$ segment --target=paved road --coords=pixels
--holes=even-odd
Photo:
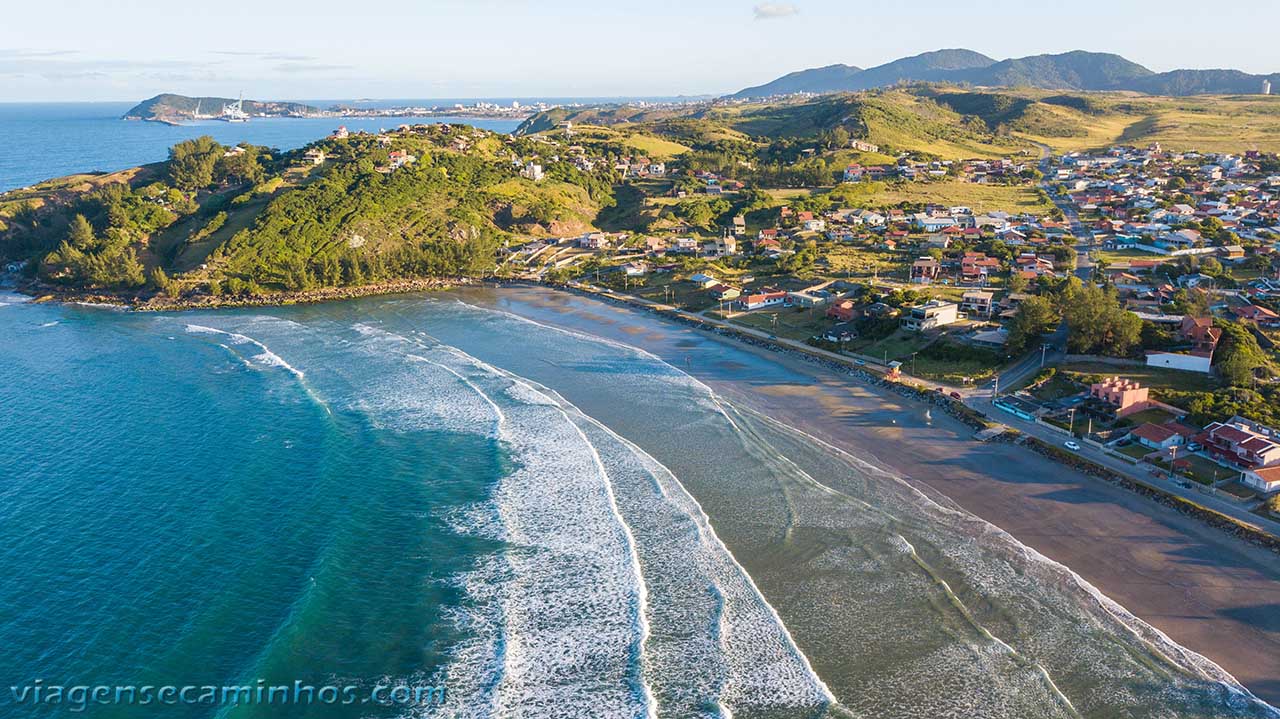
[[[1077,254],[1075,273],[1081,280],[1087,281],[1092,278],[1094,264],[1088,253],[1095,243],[1095,234],[1080,219],[1077,208],[1069,197],[1056,194],[1056,182],[1053,183],[1051,174],[1054,169],[1052,151],[1049,146],[1037,143],[1041,150],[1040,170],[1044,176],[1042,187],[1052,201],[1062,212],[1071,229],[1072,234],[1077,240],[1075,247]]]

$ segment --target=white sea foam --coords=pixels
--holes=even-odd
[[[385,356],[393,341],[407,360],[435,366],[488,407],[490,421],[471,423],[471,432],[496,424],[497,435],[509,448],[518,468],[496,488],[494,514],[476,506],[452,521],[463,531],[484,531],[513,545],[511,550],[461,579],[476,607],[461,620],[478,638],[460,648],[448,673],[459,716],[504,716],[516,706],[538,706],[554,700],[553,716],[633,716],[637,712],[670,716],[732,716],[731,707],[816,707],[833,700],[762,595],[715,534],[705,514],[666,467],[547,388],[429,339],[396,335],[366,324],[354,328]],[[453,390],[436,387],[454,409],[466,405]]]
[[[200,334],[214,334],[227,336],[234,345],[252,344],[261,351],[252,358],[266,366],[283,368],[299,379],[304,379],[305,373],[291,365],[272,351],[266,344],[246,335],[238,333],[200,325],[186,324],[186,330],[191,333]]]
[[[646,674],[653,678],[662,710],[674,716],[694,715],[716,705],[721,716],[731,716],[730,707],[815,707],[833,702],[832,696],[813,671],[776,614],[713,531],[704,512],[669,470],[641,449],[540,385],[492,366],[449,346],[445,349],[488,373],[511,380],[506,395],[523,406],[553,406],[574,424],[608,482],[617,522],[631,531],[636,575],[655,599],[647,604],[652,626],[644,628]]]

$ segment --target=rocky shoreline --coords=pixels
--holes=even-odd
[[[152,312],[245,307],[263,307],[305,304],[354,299],[363,297],[420,292],[437,291],[478,284],[478,279],[464,278],[425,278],[400,280],[350,287],[332,287],[292,292],[276,292],[259,296],[214,296],[205,294],[176,297],[151,293],[119,293],[85,290],[72,290],[36,282],[16,286],[16,291],[32,296],[36,302],[57,302],[69,304],[91,304],[116,306],[135,311],[148,311]]]

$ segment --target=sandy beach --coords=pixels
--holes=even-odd
[[[937,411],[926,417],[926,407],[791,355],[758,348],[747,349],[776,367],[765,375],[756,367],[699,361],[708,348],[730,340],[596,300],[538,288],[468,291],[469,301],[492,305],[538,320],[602,336],[648,350],[695,376],[732,402],[759,411],[898,474],[944,504],[952,503],[1011,534],[1015,539],[1072,570],[1109,597],[1175,641],[1217,663],[1259,697],[1280,705],[1280,556],[1252,546],[1118,487],[1084,476],[1017,446],[974,442],[971,429]],[[822,672],[821,656],[814,661]]]

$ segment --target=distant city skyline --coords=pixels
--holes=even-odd
[[[537,6],[513,0],[429,0],[415,4],[354,4],[332,0],[182,4],[145,0],[105,3],[82,0],[51,0],[6,8],[6,23],[0,29],[0,101],[139,100],[162,92],[249,97],[256,99],[556,97],[718,95],[766,82],[788,72],[838,63],[867,67],[931,50],[963,46],[998,59],[1079,50],[1116,53],[1157,71],[1185,68],[1230,68],[1263,74],[1280,71],[1270,35],[1280,19],[1280,6],[1257,0],[1211,4],[1178,0],[1161,3],[1080,0],[1066,13],[1007,0],[955,4],[936,0],[909,0],[889,6],[859,7],[836,0],[761,2],[730,0],[595,3],[584,0],[547,0]]]

